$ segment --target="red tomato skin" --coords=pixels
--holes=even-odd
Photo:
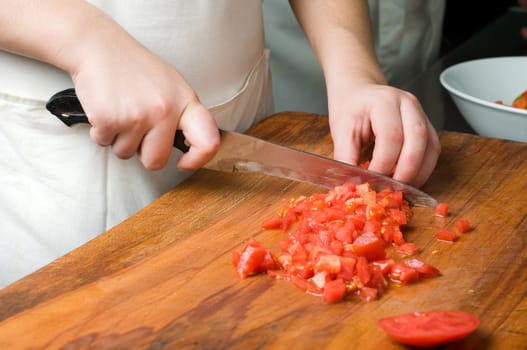
[[[418,252],[418,248],[416,244],[414,243],[404,243],[400,245],[395,245],[395,249],[398,253],[403,254],[410,256],[413,256],[417,254]]]
[[[431,310],[433,311],[415,312],[392,316],[378,320],[377,324],[390,336],[403,344],[418,347],[432,347],[462,339],[474,332],[479,327],[480,321],[476,316],[469,313],[457,310]]]
[[[356,273],[360,280],[364,285],[368,285],[368,282],[369,284],[371,278],[371,274],[367,260],[365,257],[359,257],[357,261],[356,268]]]
[[[425,263],[420,260],[416,259],[407,259],[403,261],[406,265],[414,269],[418,272],[420,277],[426,277],[424,278],[433,277],[439,275],[439,270],[435,267],[429,264]]]
[[[366,232],[361,235],[353,242],[352,246],[353,250],[357,255],[365,257],[369,261],[382,260],[386,258],[386,252],[384,248],[384,243],[378,236],[371,232]]]
[[[455,242],[458,238],[458,234],[455,232],[451,230],[446,229],[442,229],[438,231],[437,230],[436,237],[437,239],[442,241]]]
[[[438,203],[436,207],[434,212],[435,216],[440,217],[447,217],[448,215],[448,203],[444,202],[440,202],[442,203]]]
[[[377,289],[365,286],[359,289],[359,295],[361,298],[363,300],[368,302],[374,300],[378,298],[379,291]]]
[[[341,261],[339,257],[339,256],[331,254],[332,255],[319,255],[314,267],[315,271],[315,272],[326,271],[329,273],[334,274],[338,274],[341,270]]]
[[[383,260],[378,260],[373,262],[372,265],[377,266],[380,270],[384,276],[388,276],[392,269],[395,263],[396,262],[392,259],[387,259]]]
[[[470,231],[471,227],[470,223],[468,220],[464,219],[460,219],[455,222],[455,225],[457,229],[460,233],[465,233]]]
[[[269,230],[272,229],[278,229],[282,227],[282,222],[283,222],[282,218],[278,216],[275,216],[273,217],[263,221],[261,225],[263,229]]]
[[[261,272],[261,268],[260,267],[265,258],[267,251],[266,249],[258,245],[253,244],[249,244],[241,253],[237,264],[236,269],[240,277],[244,279],[250,275],[252,275]]]
[[[403,284],[403,285],[417,281],[419,278],[419,272],[414,268],[408,265],[403,262],[395,262],[391,270],[390,275],[390,280],[397,283]]]
[[[323,300],[328,303],[334,303],[342,300],[346,293],[346,286],[341,278],[336,280],[328,281],[325,285],[323,292]]]
[[[352,257],[339,257],[340,259],[340,264],[341,268],[339,274],[337,275],[347,281],[351,281],[356,274],[356,270],[355,266],[356,266],[357,259],[356,259]]]

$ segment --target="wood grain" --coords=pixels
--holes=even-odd
[[[468,338],[445,348],[482,349],[526,349],[527,342],[527,144],[486,138],[460,133],[444,132],[440,134],[443,150],[437,168],[423,189],[438,199],[449,203],[452,215],[445,219],[434,218],[431,208],[414,208],[414,218],[405,231],[406,238],[421,248],[420,258],[438,267],[442,273],[440,277],[400,288],[393,287],[377,301],[367,303],[355,298],[333,305],[324,304],[321,299],[303,293],[288,282],[273,280],[264,275],[239,280],[231,264],[231,253],[253,236],[276,251],[282,234],[272,231],[263,232],[259,227],[262,220],[278,212],[289,198],[321,191],[313,186],[252,174],[224,174],[202,170],[126,221],[40,270],[0,291],[0,349],[85,349],[89,348],[122,349],[172,348],[177,349],[321,349],[359,348],[364,349],[400,349],[405,348],[387,338],[375,323],[381,317],[410,311],[436,309],[460,309],[476,313],[482,321],[479,330]],[[332,148],[326,117],[300,113],[284,113],[271,117],[249,131],[252,135],[330,157]],[[439,227],[451,227],[457,218],[469,219],[474,229],[452,244],[436,241],[434,234]]]

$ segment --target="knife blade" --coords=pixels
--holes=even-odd
[[[221,145],[215,156],[202,168],[225,172],[243,172],[258,173],[302,182],[329,189],[347,182],[358,184],[367,182],[378,191],[388,188],[394,191],[402,191],[407,201],[414,206],[435,207],[438,201],[426,193],[412,186],[376,172],[325,157],[277,144],[244,134],[220,129]],[[68,126],[80,123],[89,123],[74,89],[67,89],[53,95],[46,104],[46,108]],[[173,146],[186,153],[189,148],[181,130],[177,130]]]

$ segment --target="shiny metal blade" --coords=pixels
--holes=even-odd
[[[332,188],[347,182],[358,184],[368,182],[378,191],[387,188],[403,192],[406,200],[411,204],[416,206],[433,207],[437,205],[437,201],[431,196],[416,188],[378,173],[367,170],[361,167],[348,164],[299,150],[294,149],[266,141],[247,135],[221,130],[221,147],[213,159],[206,164],[204,168],[226,172],[241,172],[260,173],[307,183],[326,188]]]

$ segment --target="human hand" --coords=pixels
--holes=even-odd
[[[352,89],[337,89],[329,92],[329,119],[332,137],[334,142],[334,159],[355,164],[359,164],[362,149],[372,141],[375,141],[372,158],[369,166],[370,170],[386,174],[393,174],[393,178],[413,185],[418,187],[423,185],[434,170],[441,148],[436,131],[428,119],[416,97],[408,92],[385,85],[365,83],[354,86]]]
[[[91,125],[90,135],[94,142],[102,146],[111,146],[113,151],[119,158],[126,159],[137,153],[140,160],[147,169],[158,170],[165,166],[173,149],[173,143],[176,129],[181,129],[191,146],[189,151],[182,156],[178,162],[178,168],[185,170],[198,168],[212,158],[219,146],[219,132],[213,116],[199,101],[193,90],[175,68],[150,52],[130,37],[117,32],[113,40],[97,41],[87,48],[72,74],[73,81],[79,98]]]

